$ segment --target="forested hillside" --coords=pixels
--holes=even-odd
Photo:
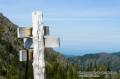
[[[9,19],[2,15],[4,14],[0,13],[0,79],[25,79],[26,66],[26,62],[20,62],[19,59],[19,50],[22,49],[23,49],[23,44],[22,39],[18,39],[17,36],[17,28],[18,26],[12,23]],[[69,61],[64,58],[64,56],[57,52],[52,49],[45,49],[45,53],[46,69],[46,79],[77,79],[77,75],[76,72],[77,72],[75,68]],[[33,62],[29,61],[28,77],[29,79],[33,79],[32,64],[32,63]]]
[[[77,65],[77,68],[79,68],[79,71],[91,72],[95,72],[93,71],[98,72],[104,72],[102,73],[106,72],[110,72],[114,73],[114,72],[118,74],[112,74],[106,78],[104,74],[104,77],[99,77],[101,78],[100,79],[113,79],[120,79],[120,52],[116,52],[118,53],[102,53],[92,54],[88,54],[81,56],[77,56],[69,57],[68,60],[72,63]],[[94,78],[96,79],[100,78]]]
[[[95,66],[97,67],[101,65],[104,65],[108,68],[113,71],[119,71],[120,69],[120,52],[116,52],[118,53],[110,53],[112,54],[108,53],[104,53],[92,54],[87,54],[83,56],[76,56],[67,58],[73,63],[76,63],[82,65],[84,65],[85,68],[89,67],[91,64],[92,67]]]

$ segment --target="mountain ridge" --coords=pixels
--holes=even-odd
[[[120,61],[119,63],[120,57],[120,52],[111,53],[103,52],[102,53],[88,54],[86,54],[82,56],[77,56],[69,57],[68,60],[73,63],[76,64],[81,64],[79,65],[84,64],[85,64],[86,68],[87,66],[87,65],[91,63],[95,63],[95,61],[97,65],[105,64],[106,66],[109,65],[112,71],[116,71],[120,70]]]

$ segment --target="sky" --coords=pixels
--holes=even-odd
[[[83,55],[89,53],[109,52],[111,53],[120,51],[120,0],[16,0],[0,0],[0,12],[1,12],[6,16],[14,23],[21,27],[23,26],[25,27],[26,26],[27,27],[32,25],[31,13],[34,11],[39,10],[43,12],[44,20],[44,25],[50,26],[49,27],[51,36],[58,37],[60,37],[61,41],[61,46],[62,47],[54,49],[66,55]]]

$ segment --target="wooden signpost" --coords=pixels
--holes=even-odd
[[[54,38],[50,36],[49,35],[49,27],[47,26],[43,26],[43,15],[41,11],[36,11],[32,13],[32,27],[20,27],[17,29],[18,37],[19,38],[23,38],[24,44],[24,48],[27,50],[20,50],[19,55],[20,62],[21,61],[27,61],[27,59],[32,60],[33,60],[33,67],[34,79],[45,79],[45,75],[44,77],[45,71],[45,67],[44,52],[44,48],[49,48],[60,47],[60,39],[58,38]]]

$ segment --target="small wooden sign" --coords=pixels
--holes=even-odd
[[[17,28],[18,39],[19,38],[30,37],[32,37],[32,27],[21,27]]]
[[[25,50],[20,50],[19,53],[19,61],[27,61],[27,51]]]
[[[31,62],[33,59],[33,49],[28,49],[28,50],[20,50],[19,53],[19,61],[27,61],[27,51],[28,51],[28,58]]]
[[[48,36],[43,37],[45,38],[45,47],[48,48],[56,48],[60,47],[60,40],[61,39]]]

